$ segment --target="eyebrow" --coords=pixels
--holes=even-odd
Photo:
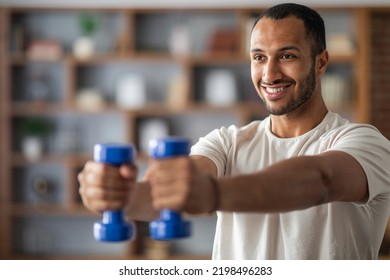
[[[281,52],[291,50],[295,50],[300,52],[301,51],[298,47],[294,46],[288,46],[284,47],[280,49],[278,49],[278,52]],[[251,51],[249,52],[263,52],[265,51],[259,48],[254,48],[249,50]]]

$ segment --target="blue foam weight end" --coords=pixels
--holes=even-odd
[[[117,166],[126,163],[133,163],[135,158],[135,149],[133,145],[127,144],[96,144],[94,147],[94,161],[98,162],[110,164]]]
[[[149,144],[150,150],[150,156],[157,159],[167,158],[177,156],[188,155],[191,147],[191,143],[188,139],[184,138],[175,137],[166,138],[156,139],[151,140]]]
[[[191,226],[190,222],[183,220],[180,213],[167,209],[163,209],[160,213],[160,219],[152,221],[150,224],[150,234],[153,239],[160,240],[167,240],[188,237],[191,233]]]
[[[128,223],[124,220],[124,216],[122,211],[103,211],[103,218],[101,222],[96,222],[94,225],[94,236],[97,241],[114,242],[121,241],[125,241],[133,238],[133,225]]]
[[[104,224],[100,222],[96,222],[94,225],[94,234],[95,240],[103,242],[115,242],[126,241],[133,238],[133,227],[129,224],[124,223],[122,224]]]
[[[191,225],[189,221],[187,221],[183,220],[177,223],[170,223],[166,221],[160,219],[158,220],[152,221],[150,224],[150,234],[153,239],[158,240],[168,240],[188,237],[189,236],[191,235]]]

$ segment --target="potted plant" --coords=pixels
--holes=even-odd
[[[97,15],[89,13],[82,13],[79,17],[79,27],[81,32],[81,36],[74,43],[73,48],[73,52],[76,57],[80,59],[86,59],[92,56],[95,50],[94,42],[92,37],[99,28],[99,20]]]
[[[45,145],[45,140],[47,136],[51,130],[51,125],[48,120],[40,117],[31,117],[22,119],[21,123],[20,130],[22,137],[22,143],[21,145],[22,151],[25,157],[30,160],[35,160],[39,159],[42,155],[44,151]]]

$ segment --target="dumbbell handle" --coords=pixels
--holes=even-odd
[[[108,242],[123,241],[131,239],[133,236],[133,225],[125,221],[124,214],[122,210],[116,211],[104,211],[102,221],[94,223],[94,236],[97,241],[104,241]],[[128,163],[133,164],[135,156],[135,149],[132,145],[112,144],[97,144],[94,148],[94,160],[97,162],[108,164],[118,167],[122,164]]]
[[[167,240],[186,237],[190,236],[191,228],[191,224],[187,221],[183,220],[179,212],[167,209],[163,209],[160,213],[160,219],[150,222],[150,233],[152,238],[158,240]],[[150,143],[150,156],[155,159],[161,159],[179,156],[188,155],[190,150],[190,141],[184,138],[170,137],[172,138],[165,138],[152,140]]]

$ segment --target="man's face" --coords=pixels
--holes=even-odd
[[[257,24],[253,30],[251,38],[251,49],[250,53],[251,61],[251,74],[253,83],[261,99],[262,99],[270,113],[276,115],[282,115],[303,107],[311,97],[316,89],[317,80],[318,80],[315,69],[315,62],[312,58],[311,47],[311,43],[306,36],[303,21],[293,17],[289,17],[281,20],[273,20],[266,18],[261,19]]]

